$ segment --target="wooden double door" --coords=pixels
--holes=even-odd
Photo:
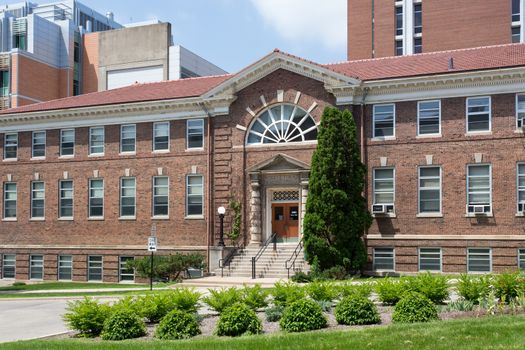
[[[297,239],[299,234],[299,203],[295,202],[296,203],[272,203],[272,233],[277,233],[277,237],[278,241],[292,241]]]

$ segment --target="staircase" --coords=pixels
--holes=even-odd
[[[297,243],[292,244],[278,243],[276,251],[273,250],[273,245],[268,246],[256,263],[256,278],[281,278],[286,279],[288,276],[288,271],[285,266],[286,262],[292,255],[297,246]],[[234,257],[230,264],[230,268],[226,267],[223,272],[225,277],[252,277],[252,259],[259,251],[260,247],[252,247],[248,246],[240,255]],[[290,269],[290,277],[297,271],[302,271],[307,272],[309,267],[302,257],[302,252],[295,262],[295,269]],[[221,275],[221,271],[219,268],[216,272],[217,277]]]

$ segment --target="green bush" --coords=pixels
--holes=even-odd
[[[387,277],[377,281],[375,286],[375,290],[378,295],[380,301],[384,304],[395,305],[401,298],[406,291],[406,287],[405,283],[403,279],[394,279]]]
[[[474,309],[474,303],[471,301],[463,299],[458,299],[458,300],[451,302],[445,306],[443,307],[444,311],[458,311],[462,312],[471,311]]]
[[[296,301],[305,298],[305,292],[304,288],[293,282],[289,281],[288,282],[278,281],[274,286],[271,293],[273,297],[273,304],[278,305],[286,306]]]
[[[234,287],[228,288],[222,288],[218,290],[213,289],[209,289],[210,295],[204,297],[203,300],[211,309],[219,313],[221,313],[228,308],[237,303],[241,301],[242,298],[240,290]]]
[[[299,271],[290,277],[291,281],[298,283],[308,283],[312,281],[313,279],[312,275],[310,274],[308,274],[302,271]]]
[[[242,302],[254,310],[266,307],[268,304],[267,298],[268,299],[269,292],[263,289],[262,289],[261,285],[257,284],[253,287],[245,286],[241,291],[241,298]]]
[[[221,314],[217,323],[217,328],[216,333],[220,336],[238,336],[248,334],[258,334],[262,333],[262,322],[251,308],[244,304],[240,303],[237,303],[228,308]]]
[[[459,277],[456,288],[459,295],[466,300],[471,301],[478,305],[480,299],[486,298],[489,294],[491,289],[491,279],[492,279],[490,275],[473,276],[471,275],[463,274]]]
[[[316,301],[326,301],[330,302],[337,298],[339,291],[338,287],[332,283],[328,282],[315,281],[305,286],[306,294],[311,298]]]
[[[508,272],[506,273],[502,273],[494,276],[493,283],[495,291],[496,297],[507,302],[511,301],[524,294],[525,281],[525,277],[522,273],[518,272]]]
[[[18,287],[27,285],[25,284],[27,283],[20,281],[15,281],[12,285],[14,287]]]
[[[199,302],[202,296],[202,294],[193,288],[176,288],[169,292],[164,294],[165,300],[169,305],[169,311],[176,309],[190,313],[196,313],[199,308]]]
[[[350,282],[346,282],[339,285],[339,294],[342,298],[355,295],[360,296],[364,298],[369,298],[373,290],[373,284],[368,282],[356,283],[354,284]]]
[[[414,292],[407,292],[395,306],[392,316],[392,320],[395,322],[403,323],[426,322],[439,319],[436,307],[430,299],[420,293]]]
[[[128,296],[121,299],[114,303],[111,307],[111,311],[114,312],[118,310],[127,310],[132,311],[138,315],[142,315],[141,308],[140,310],[141,307],[138,302],[138,297]]]
[[[83,300],[71,301],[67,303],[67,311],[63,317],[66,323],[70,329],[78,331],[81,337],[95,337],[99,335],[103,328],[104,322],[110,314],[111,310],[107,304],[102,304],[95,300],[85,297]]]
[[[424,295],[428,298],[435,304],[441,304],[448,299],[449,295],[449,291],[448,278],[442,275],[433,275],[428,272],[426,273],[421,273],[414,277],[408,277],[403,279],[403,281],[406,291],[411,291],[420,293]]]
[[[265,309],[265,313],[266,321],[271,322],[275,322],[280,320],[282,316],[284,310],[284,306],[280,305],[274,305],[276,306],[269,307]]]
[[[163,294],[148,294],[150,295],[139,296],[134,299],[135,306],[131,308],[138,310],[138,314],[143,317],[147,319],[150,323],[158,323],[166,314],[172,310],[172,308],[167,301]]]
[[[323,279],[334,280],[343,280],[347,278],[348,274],[348,273],[345,267],[340,265],[337,265],[322,271],[321,276],[322,274]]]
[[[204,263],[204,256],[200,254],[188,254],[177,253],[167,256],[155,255],[153,259],[154,264],[153,269],[153,277],[159,279],[178,280],[183,272],[187,272],[189,268],[195,268],[199,269],[203,267]],[[149,278],[151,273],[151,257],[147,256],[145,257],[127,261],[127,267],[134,269],[138,276],[145,278]]]
[[[335,316],[338,323],[346,325],[363,325],[380,323],[381,319],[379,313],[373,302],[368,299],[358,295],[354,295],[343,298],[335,308]]]
[[[199,324],[194,314],[175,309],[167,314],[161,321],[156,330],[155,336],[160,339],[168,340],[187,339],[195,336],[201,333],[199,328]]]
[[[131,310],[119,309],[105,320],[103,330],[101,334],[103,340],[122,340],[140,337],[146,334],[146,328],[142,319]]]
[[[323,328],[327,326],[327,320],[322,311],[320,306],[314,301],[307,299],[303,299],[291,303],[284,311],[280,323],[281,329],[288,332],[301,332],[319,329]]]

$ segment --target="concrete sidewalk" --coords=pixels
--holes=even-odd
[[[200,287],[209,288],[232,287],[241,287],[244,285],[252,286],[258,284],[265,288],[269,288],[273,287],[276,282],[281,281],[285,281],[288,279],[274,278],[261,278],[253,279],[245,277],[230,277],[210,276],[201,278],[185,280],[180,284],[174,285],[170,288],[176,288],[177,286]]]

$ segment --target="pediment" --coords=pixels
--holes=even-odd
[[[310,171],[310,165],[296,159],[288,156],[284,154],[279,154],[275,156],[248,168],[248,172],[252,173],[257,172],[268,172],[291,171]]]

